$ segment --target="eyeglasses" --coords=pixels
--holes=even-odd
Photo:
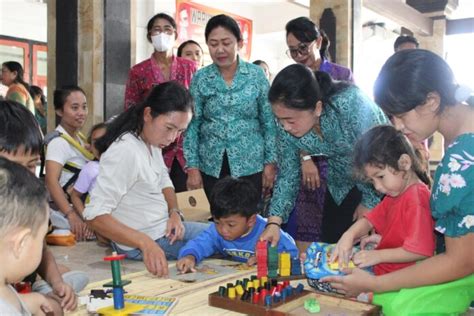
[[[287,56],[291,58],[296,58],[298,55],[299,54],[303,56],[308,55],[309,53],[309,49],[311,45],[313,42],[309,43],[299,43],[297,48],[289,48],[286,52]]]

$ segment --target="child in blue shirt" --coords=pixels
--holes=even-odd
[[[235,261],[246,262],[250,265],[255,264],[255,248],[261,234],[268,225],[272,225],[277,223],[267,223],[266,219],[257,214],[258,212],[257,206],[260,199],[260,193],[249,180],[227,177],[218,181],[213,189],[210,201],[212,214],[214,221],[209,227],[195,238],[191,240],[180,250],[177,263],[177,269],[182,273],[193,271],[195,266],[205,258],[217,253],[229,256]],[[298,250],[292,237],[281,230],[281,238],[278,244],[278,252],[290,252],[292,257],[298,257]]]

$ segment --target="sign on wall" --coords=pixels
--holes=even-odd
[[[246,60],[250,60],[252,39],[252,20],[230,13],[185,0],[176,0],[176,21],[178,29],[178,41],[181,43],[187,40],[191,39],[199,43],[203,48],[206,46],[204,33],[206,25],[209,19],[218,14],[225,14],[231,16],[239,24],[243,40],[243,46],[240,52],[240,56]]]

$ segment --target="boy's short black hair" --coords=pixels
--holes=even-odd
[[[210,200],[211,212],[212,216],[217,219],[234,215],[240,215],[248,218],[258,213],[258,204],[260,200],[260,196],[259,192],[255,187],[253,183],[247,180],[230,177],[226,177],[218,181],[215,185],[212,191]]]
[[[0,238],[12,230],[19,227],[30,228],[35,234],[43,221],[44,222],[48,214],[47,199],[47,192],[44,185],[34,174],[24,167],[5,158],[0,157]]]
[[[419,47],[419,43],[417,39],[415,37],[408,35],[401,35],[399,36],[398,36],[394,43],[394,51],[397,51],[398,47],[405,43],[411,43],[415,45],[417,49]]]
[[[7,100],[2,100],[0,103],[0,151],[16,154],[16,152],[22,147],[26,153],[39,154],[41,150],[43,142],[43,138],[40,127],[32,113],[24,106],[18,102]]]

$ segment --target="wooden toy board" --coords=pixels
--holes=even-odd
[[[263,303],[255,304],[245,301],[241,301],[239,297],[232,299],[226,297],[222,297],[216,292],[209,294],[209,305],[241,313],[253,315],[278,316],[291,315],[299,316],[312,315],[342,315],[346,316],[359,315],[380,315],[381,310],[379,306],[338,297],[310,291],[304,289],[302,293],[293,295],[284,302],[277,303],[266,309]],[[319,313],[311,314],[303,308],[304,301],[313,297],[319,302],[321,309]]]

